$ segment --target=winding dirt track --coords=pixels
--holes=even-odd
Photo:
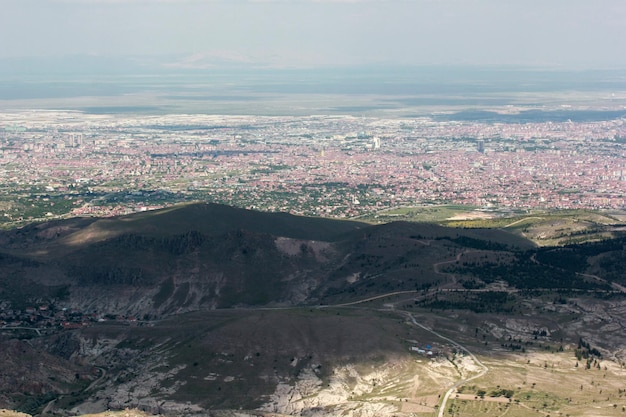
[[[443,397],[439,410],[438,417],[443,417],[445,412],[446,405],[449,398],[456,389],[470,381],[482,377],[489,371],[488,367],[481,362],[469,349],[452,339],[443,335],[420,323],[416,319],[410,312],[402,310],[396,310],[397,312],[405,314],[413,324],[450,343],[465,352],[481,369],[479,373],[471,377],[459,380],[448,389]],[[385,294],[353,302],[343,304],[324,306],[327,307],[340,307],[353,306],[357,304],[363,303],[377,299],[400,294],[414,293],[417,291],[400,291]]]
[[[429,332],[440,338],[445,340],[467,353],[472,359],[481,369],[479,373],[471,377],[458,381],[446,391],[439,409],[438,417],[443,417],[445,410],[446,404],[451,394],[460,386],[472,380],[482,377],[488,372],[488,368],[483,363],[479,361],[475,355],[464,346],[457,342],[419,323],[411,313],[405,312],[407,316],[413,324]]]

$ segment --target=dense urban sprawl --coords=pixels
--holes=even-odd
[[[166,206],[176,202],[194,200],[212,201],[264,210],[333,217],[353,217],[394,207],[430,204],[459,204],[472,206],[517,209],[622,208],[626,207],[626,127],[623,119],[589,122],[492,123],[471,121],[444,121],[433,118],[390,119],[346,116],[272,117],[197,115],[134,116],[130,115],[98,115],[61,111],[24,111],[0,113],[0,214],[6,222],[70,215],[116,215]]]

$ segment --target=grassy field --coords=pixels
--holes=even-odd
[[[530,212],[526,211],[481,210],[479,207],[454,205],[435,205],[395,208],[360,217],[358,220],[376,224],[397,221],[404,221],[425,223],[432,222],[450,227],[465,228],[505,229],[531,240],[541,246],[554,246],[598,240],[619,236],[624,233],[624,228],[626,224],[626,212],[622,211],[564,210],[556,211],[546,211],[538,210]]]
[[[621,236],[623,235],[626,224],[622,212],[605,212],[582,210],[564,210],[566,211],[538,212],[524,215],[476,219],[468,219],[460,220],[448,219],[441,223],[451,227],[474,228],[501,228],[518,234],[531,240],[540,246],[556,246],[594,241]]]
[[[384,223],[392,221],[434,222],[441,222],[456,216],[464,216],[479,215],[479,212],[474,210],[478,207],[455,205],[435,205],[431,206],[402,207],[391,209],[360,217],[358,220],[365,221],[371,223]]]
[[[578,364],[572,351],[553,353],[545,353],[535,352],[526,354],[491,357],[481,357],[481,361],[489,368],[489,372],[483,377],[463,387],[458,394],[453,396],[445,415],[466,416],[500,416],[506,410],[508,415],[520,415],[605,416],[621,416],[625,415],[626,397],[626,369],[612,361],[599,360],[599,367],[587,369],[582,362]],[[502,391],[507,391],[508,397],[503,395]]]

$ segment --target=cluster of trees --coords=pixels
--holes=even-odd
[[[450,293],[439,295],[435,295],[434,298],[414,302],[416,304],[426,308],[447,310],[450,309],[458,309],[469,310],[478,313],[483,313],[487,312],[494,313],[512,313],[514,308],[516,297],[512,294],[504,292],[493,291],[479,292],[468,292]]]
[[[558,288],[591,290],[598,289],[608,289],[610,288],[595,281],[586,280],[583,276],[577,274],[574,267],[561,268],[557,266],[542,263],[532,257],[532,252],[519,253],[515,260],[507,263],[481,262],[468,262],[447,268],[449,272],[471,276],[478,278],[487,284],[498,281],[504,281],[514,287],[522,289],[545,288]]]
[[[515,392],[514,390],[499,388],[500,389],[493,390],[489,395],[492,397],[498,397],[502,396],[508,398],[512,398]]]
[[[519,351],[524,352],[526,351],[524,347],[520,344],[508,343],[510,344],[501,344],[501,347],[508,349],[512,351]]]
[[[587,359],[587,368],[589,369],[594,360],[598,364],[596,358],[601,358],[602,356],[601,352],[597,349],[592,347],[589,343],[580,338],[578,344],[577,349],[575,349],[575,355],[578,360]]]
[[[180,235],[158,237],[158,238],[143,235],[133,234],[124,234],[102,244],[113,249],[136,250],[152,250],[163,251],[173,255],[181,255],[191,252],[203,244],[207,239],[204,235],[197,231],[189,231]]]
[[[535,258],[539,263],[572,273],[583,272],[587,269],[587,261],[585,256],[581,256],[579,252],[571,248],[558,248],[554,249],[541,249],[536,252]]]
[[[498,251],[505,251],[511,249],[506,245],[488,240],[477,239],[465,236],[459,236],[449,240],[461,246],[468,248],[483,250]]]

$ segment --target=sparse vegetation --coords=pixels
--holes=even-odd
[[[356,222],[339,222],[251,212],[217,206],[190,205],[107,220],[83,219],[34,225],[2,233],[0,320],[21,325],[5,326],[1,338],[25,340],[31,350],[15,350],[13,362],[39,373],[33,350],[58,361],[70,373],[48,372],[44,382],[33,376],[41,391],[14,393],[11,382],[0,377],[0,398],[10,398],[16,408],[38,414],[47,405],[60,412],[78,413],[83,404],[104,404],[112,408],[138,407],[156,413],[166,410],[189,413],[208,408],[268,410],[295,413],[305,410],[310,399],[332,406],[367,407],[374,404],[386,413],[436,415],[444,392],[457,381],[479,375],[477,364],[467,353],[471,352],[488,367],[488,373],[458,388],[444,408],[451,415],[521,415],[525,412],[578,414],[592,404],[610,415],[623,412],[617,405],[626,395],[621,379],[623,334],[614,331],[621,319],[618,307],[626,299],[619,271],[611,266],[623,257],[623,238],[556,247],[538,247],[508,230],[453,229],[432,224],[400,222],[374,226]]]

